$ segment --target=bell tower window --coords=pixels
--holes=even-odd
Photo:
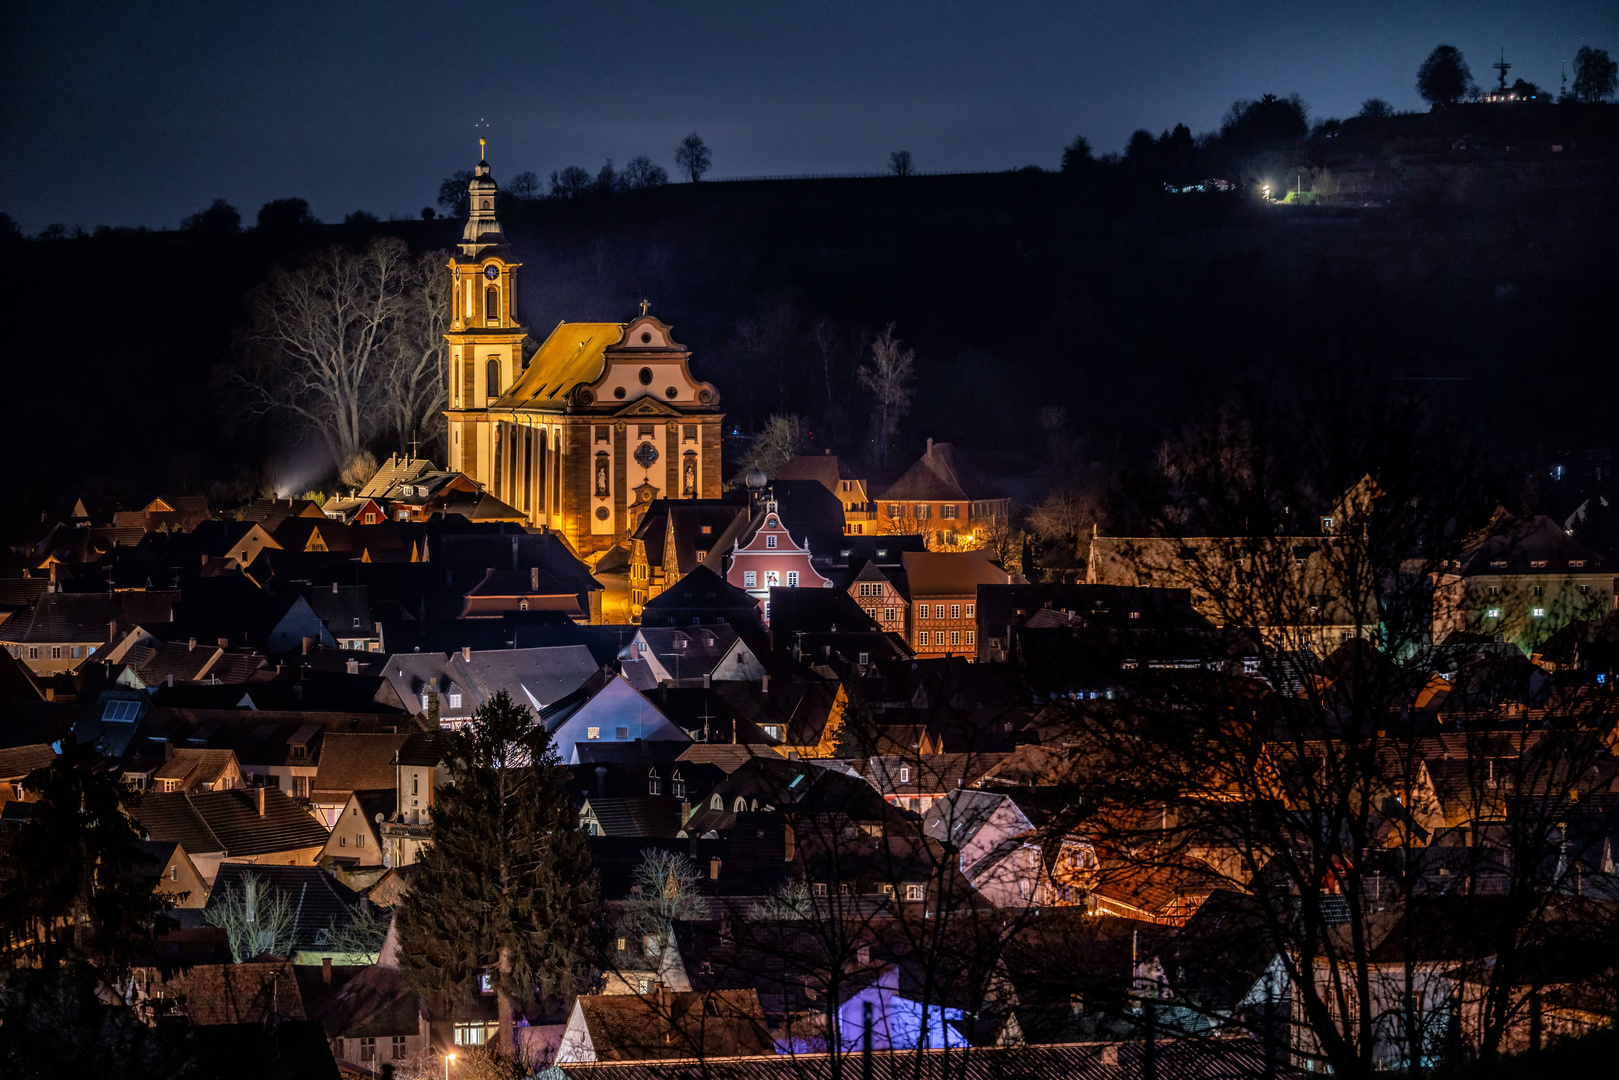
[[[494,286],[490,286],[486,289],[484,311],[486,323],[495,324],[499,322],[500,316],[499,290]]]
[[[492,399],[498,396],[500,391],[500,367],[498,358],[491,357],[487,365],[487,395]]]

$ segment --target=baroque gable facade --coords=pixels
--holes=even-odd
[[[458,252],[448,264],[453,284],[449,342],[447,418],[450,468],[465,473],[492,495],[518,510],[529,527],[546,527],[562,536],[583,557],[627,544],[641,514],[653,499],[713,499],[720,493],[722,413],[716,388],[691,376],[688,350],[673,339],[669,326],[645,312],[625,323],[560,323],[525,363],[523,345],[528,333],[515,314],[517,262],[513,261],[494,213],[496,186],[482,160],[469,186],[471,211]]]

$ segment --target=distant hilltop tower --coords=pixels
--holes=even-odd
[[[630,536],[653,499],[713,499],[720,495],[722,420],[719,392],[689,374],[689,351],[672,339],[670,327],[648,313],[648,300],[629,322],[560,322],[525,365],[523,344],[528,332],[515,316],[516,270],[496,215],[498,187],[482,157],[469,184],[469,214],[456,255],[447,263],[452,277],[446,419],[450,468],[466,473],[504,506],[485,507],[484,517],[515,519],[559,533],[582,557],[630,543]]]

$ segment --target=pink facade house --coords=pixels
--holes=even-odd
[[[832,588],[833,582],[814,569],[809,549],[793,539],[780,516],[775,499],[767,499],[755,519],[757,526],[734,542],[726,579],[728,583],[747,592],[759,600],[766,622],[769,618],[769,590],[773,587]]]

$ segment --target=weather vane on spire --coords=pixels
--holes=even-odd
[[[486,138],[480,135],[479,139],[480,153],[480,161],[485,160],[486,154]],[[490,126],[484,118],[480,117],[480,119],[475,125],[475,130],[482,129],[486,132]]]

